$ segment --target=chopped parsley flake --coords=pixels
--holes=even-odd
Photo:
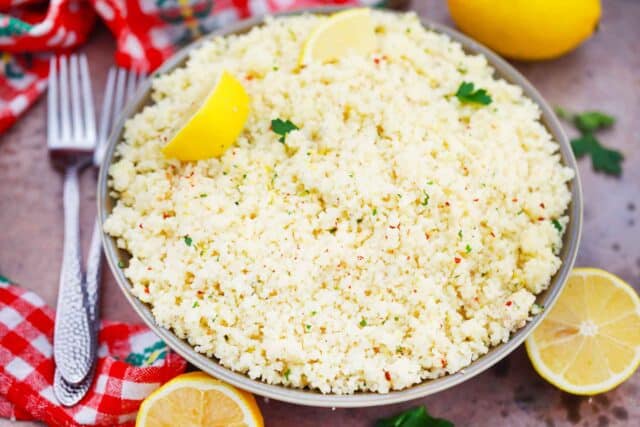
[[[311,314],[313,316],[314,316],[318,313],[316,311],[312,311]]]
[[[372,212],[372,215],[375,216],[377,215],[377,208],[374,208]]]
[[[463,235],[462,230],[459,230],[458,235],[459,239],[462,239]]]
[[[331,234],[335,234],[336,230],[337,232],[337,227],[334,227],[328,230]]]
[[[185,237],[184,235],[184,241],[187,246],[191,246],[192,244],[192,238],[190,236],[186,235]]]
[[[488,105],[492,102],[492,98],[488,94],[485,89],[480,89],[474,90],[474,83],[470,82],[462,82],[459,87],[455,95],[461,102],[466,103],[475,103],[483,105]]]
[[[205,193],[201,193],[199,197],[203,198],[207,197],[207,194]]]
[[[425,192],[424,195],[424,197],[421,203],[423,207],[424,206],[427,206],[429,201],[430,196]]]
[[[276,134],[280,135],[279,142],[285,144],[286,136],[291,131],[299,129],[295,124],[288,120],[284,121],[278,118],[271,121],[271,128]]]
[[[472,250],[471,246],[468,243],[465,248],[465,250],[467,254],[471,252]]]
[[[291,372],[289,368],[287,368],[283,375],[285,379],[286,380],[288,381],[289,380],[289,376]]]
[[[197,301],[195,301],[192,306],[192,308],[195,308],[199,307],[199,302]]]
[[[117,264],[119,268],[125,268],[125,265],[123,261],[118,261],[118,263]]]
[[[553,219],[552,222],[552,223],[554,227],[558,232],[562,232],[563,231],[563,227],[562,226],[557,219]]]
[[[363,317],[362,319],[359,323],[360,326],[363,327],[367,326],[367,323],[365,319]]]
[[[311,328],[311,325],[307,324],[305,326],[308,332]]]

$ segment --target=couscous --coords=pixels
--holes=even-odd
[[[273,19],[243,35],[214,38],[193,52],[185,67],[153,79],[153,103],[129,120],[110,172],[110,188],[117,202],[104,227],[132,257],[124,268],[135,296],[151,306],[156,321],[227,367],[265,382],[341,394],[359,391],[388,392],[461,370],[526,323],[535,307],[535,295],[545,289],[558,268],[573,171],[561,164],[558,144],[540,122],[540,110],[518,87],[496,78],[483,55],[469,55],[447,36],[424,29],[413,13],[403,15],[372,11],[378,47],[372,55],[348,55],[335,62],[298,67],[300,49],[310,31],[327,17],[308,15]],[[210,89],[223,69],[240,78],[251,100],[248,121],[238,141],[220,158],[185,163],[163,157],[161,147]],[[468,102],[459,92],[466,85],[490,98],[490,102]]]

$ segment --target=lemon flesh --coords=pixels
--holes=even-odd
[[[365,55],[376,49],[376,41],[374,27],[370,14],[370,10],[366,8],[345,10],[334,14],[312,32],[303,47],[300,58],[300,65],[305,65],[314,62],[331,62],[351,53]]]
[[[136,421],[136,427],[174,427],[178,426],[205,427],[260,427],[264,425],[262,416],[253,396],[245,391],[239,390],[225,383],[200,372],[195,372],[178,376],[155,391],[142,402]]]
[[[223,71],[214,88],[200,107],[187,122],[162,149],[164,156],[186,161],[195,161],[215,157],[220,157],[236,140],[243,129],[249,113],[249,97],[241,83],[229,72]]]
[[[524,60],[539,60],[557,57],[573,49],[590,36],[597,27],[601,14],[600,0],[473,0],[448,0],[449,11],[454,21],[462,31],[506,57]]]
[[[547,316],[526,341],[527,352],[536,371],[549,382],[566,392],[582,395],[592,395],[607,391],[622,383],[634,373],[640,363],[640,298],[633,288],[617,277],[602,270],[589,268],[578,268],[573,271],[557,302]]]

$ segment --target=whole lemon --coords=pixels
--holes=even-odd
[[[539,60],[557,57],[573,49],[590,36],[596,28],[601,14],[600,0],[447,0],[452,18],[462,31],[506,57],[524,60]]]

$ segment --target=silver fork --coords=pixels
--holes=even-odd
[[[97,141],[92,160],[94,165],[97,169],[102,162],[110,133],[127,100],[131,98],[136,89],[143,82],[145,75],[112,67],[108,73],[101,112],[100,125]],[[99,329],[100,322],[99,311],[99,296],[102,254],[101,237],[101,231],[97,217],[93,228],[87,262],[85,285],[89,316],[96,342]],[[54,389],[59,400],[66,406],[72,406],[81,400],[90,388],[94,374],[92,370],[87,377],[80,384],[69,384],[57,371],[54,380]]]
[[[92,368],[95,352],[95,340],[87,307],[86,294],[83,289],[83,281],[79,235],[79,196],[78,179],[79,171],[88,164],[96,142],[95,120],[87,60],[85,55],[72,55],[68,57],[51,58],[50,67],[48,101],[47,140],[51,161],[64,172],[63,191],[64,229],[63,257],[60,277],[57,307],[54,331],[54,358],[57,370],[67,382],[77,384],[87,377]]]

